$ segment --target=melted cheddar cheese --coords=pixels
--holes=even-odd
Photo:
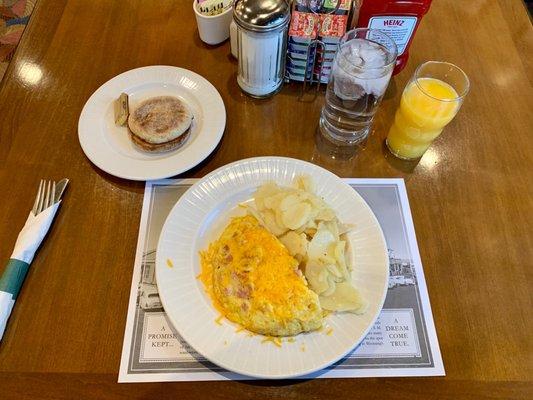
[[[210,245],[208,249],[201,253],[202,270],[200,277],[218,310],[230,320],[240,324],[250,331],[273,336],[290,336],[301,332],[317,329],[322,325],[322,312],[317,295],[308,288],[306,280],[298,269],[298,261],[291,256],[288,251],[278,239],[259,224],[253,216],[234,218],[226,228],[219,239]]]

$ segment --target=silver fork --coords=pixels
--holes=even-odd
[[[55,200],[56,182],[52,181],[41,180],[39,186],[37,195],[34,204],[32,211],[35,216],[47,208],[54,204]]]

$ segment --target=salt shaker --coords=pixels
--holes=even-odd
[[[236,0],[234,4],[233,18],[236,25],[235,36],[232,40],[237,45],[238,70],[237,81],[242,90],[250,96],[261,98],[271,96],[281,88],[283,82],[286,50],[287,30],[290,19],[290,7],[286,0]]]

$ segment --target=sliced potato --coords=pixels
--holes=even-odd
[[[274,214],[276,222],[278,226],[286,228],[285,224],[284,224],[282,216],[282,212],[278,209],[273,209],[275,210],[272,210]]]
[[[291,205],[289,208],[282,212],[282,219],[284,226],[289,229],[294,230],[298,229],[308,221],[309,215],[311,211],[311,206],[306,202],[301,202]]]
[[[327,204],[320,198],[315,195],[311,195],[309,196],[309,200],[312,204],[315,209],[320,210],[327,208],[328,208]]]
[[[326,221],[324,222],[324,226],[332,233],[335,238],[335,242],[339,240],[339,232],[338,225],[335,219],[332,221]]]
[[[331,221],[335,219],[336,218],[335,214],[333,210],[329,208],[321,208],[318,212],[315,218],[315,219],[323,221]]]
[[[316,228],[311,228],[307,227],[303,232],[307,235],[312,237],[316,234],[317,230]]]
[[[292,256],[302,256],[303,259],[307,252],[308,242],[307,238],[305,234],[299,234],[293,231],[290,231],[285,234],[279,237],[279,239],[288,250]]]
[[[362,297],[359,291],[352,286],[350,282],[343,282],[338,284],[337,282],[335,291],[329,296],[320,295],[319,299],[322,307],[327,310],[334,311],[344,311],[356,313],[362,313],[366,310],[367,304]]]
[[[287,230],[287,228],[280,226],[277,224],[274,212],[270,210],[265,210],[261,212],[265,226],[270,232],[276,236],[279,236],[284,234]]]
[[[254,206],[249,207],[249,211],[271,232],[277,236],[292,256],[299,261],[311,289],[318,294],[323,309],[333,311],[364,312],[366,305],[360,294],[351,284],[350,266],[346,255],[347,251],[346,233],[354,227],[340,223],[332,208],[321,198],[315,195],[312,180],[307,176],[295,177],[292,188],[279,186],[273,182],[264,183],[254,194]]]
[[[294,205],[299,203],[301,202],[301,198],[295,193],[290,193],[292,194],[287,194],[281,201],[279,205],[279,210],[283,212],[285,211]]]
[[[345,251],[346,243],[345,241],[338,241],[335,245],[334,252],[334,256],[337,264],[342,275],[346,280],[350,280],[350,274],[348,270]]]
[[[338,278],[343,277],[342,273],[339,270],[336,264],[327,264],[325,267],[333,276]]]
[[[319,295],[329,289],[328,277],[329,273],[322,265],[312,261],[308,261],[305,267],[305,271],[304,275],[308,281],[310,287],[313,291]]]
[[[336,290],[336,287],[337,283],[335,279],[336,278],[331,275],[328,275],[327,279],[329,288],[320,295],[325,296],[329,296],[333,294]]]
[[[310,260],[318,260],[328,256],[328,248],[335,240],[333,234],[327,229],[325,227],[323,223],[320,223],[318,227],[317,231],[309,244],[308,251],[308,256]]]
[[[258,210],[263,210],[265,207],[264,203],[264,199],[273,195],[280,192],[280,188],[276,183],[272,182],[267,182],[260,186],[254,194],[254,199],[256,206]]]
[[[272,209],[270,210],[275,210],[279,209],[279,205],[286,195],[285,192],[281,191],[280,192],[264,198],[264,200],[263,200],[265,208]]]

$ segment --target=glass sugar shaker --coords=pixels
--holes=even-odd
[[[288,25],[290,21],[290,7],[286,0],[236,0],[234,4],[233,18],[236,26],[233,33],[236,37],[231,39],[236,45],[237,49],[238,66],[237,81],[242,90],[250,96],[261,98],[271,96],[281,88],[284,77],[286,46]]]

